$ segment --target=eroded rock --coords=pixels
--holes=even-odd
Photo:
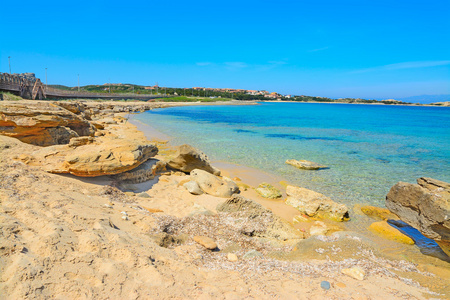
[[[288,196],[285,203],[292,206],[310,217],[315,216],[337,221],[349,220],[349,215],[347,207],[343,204],[336,203],[331,199],[317,192],[303,188],[288,185],[286,189],[286,192]]]
[[[191,172],[191,177],[192,181],[196,182],[201,189],[206,193],[214,196],[221,197],[229,197],[235,193],[237,193],[239,190],[238,186],[232,181],[224,178],[221,178],[203,170],[196,169]]]
[[[386,207],[392,212],[399,216],[401,220],[418,229],[426,236],[433,239],[450,242],[450,184],[437,180],[423,177],[417,180],[418,184],[413,184],[400,182],[393,186],[386,197]]]
[[[263,197],[265,198],[272,199],[276,199],[282,197],[282,195],[280,191],[273,186],[267,183],[262,183],[254,190]]]
[[[291,165],[300,169],[309,170],[317,170],[321,169],[328,168],[327,166],[321,165],[317,163],[305,160],[300,160],[290,159],[286,161],[286,163]]]
[[[206,155],[202,152],[189,145],[185,144],[178,147],[174,158],[168,162],[168,166],[174,169],[189,173],[195,169],[203,170],[210,173],[219,176],[221,172],[216,168],[211,165]]]

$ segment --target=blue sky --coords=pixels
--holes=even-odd
[[[33,72],[44,80],[47,67],[49,84],[77,85],[77,73],[81,85],[114,82],[167,86],[188,87],[194,86],[239,88],[275,91],[285,94],[300,94],[331,97],[398,98],[426,94],[450,94],[450,1],[383,0],[299,1],[244,1],[14,1],[4,0],[2,4],[0,54],[0,72],[8,72],[8,56],[11,56],[12,72]]]

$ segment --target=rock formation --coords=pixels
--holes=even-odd
[[[188,173],[195,169],[200,169],[215,175],[220,176],[220,171],[216,168],[210,165],[209,160],[205,154],[189,145],[185,144],[178,147],[174,158],[168,162],[168,166],[174,169],[182,171]]]
[[[47,102],[23,101],[19,103],[0,104],[0,134],[16,138],[26,143],[42,146],[45,146],[69,143],[71,138],[81,136],[93,136],[96,130],[94,126],[89,123],[89,121],[60,106]]]
[[[288,185],[286,189],[286,192],[288,196],[285,203],[292,206],[300,211],[311,217],[316,216],[321,218],[325,218],[337,221],[343,221],[349,219],[349,215],[347,207],[343,204],[336,203],[331,199],[317,192],[303,188]]]
[[[401,220],[418,229],[425,235],[432,239],[450,242],[450,184],[445,182],[429,178],[422,177],[417,180],[417,184],[413,184],[400,182],[393,186],[387,195],[386,200],[386,207],[392,212],[399,216]]]
[[[203,170],[196,169],[191,172],[191,180],[196,182],[201,189],[203,191],[208,194],[219,197],[229,197],[240,190],[234,182],[229,179],[221,178]]]

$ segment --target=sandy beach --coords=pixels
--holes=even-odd
[[[0,224],[0,293],[4,299],[220,299],[443,299],[449,298],[450,271],[448,263],[433,257],[423,255],[416,246],[403,244],[368,233],[366,228],[375,221],[362,213],[359,207],[350,208],[350,221],[342,222],[313,218],[293,223],[294,217],[301,215],[298,210],[285,204],[287,183],[281,178],[247,167],[212,160],[211,165],[221,173],[214,179],[240,188],[238,195],[223,197],[204,192],[199,195],[189,192],[185,184],[193,181],[193,175],[170,167],[176,157],[178,148],[170,143],[170,137],[131,118],[129,114],[175,105],[199,105],[182,103],[100,102],[48,102],[39,106],[39,102],[9,101],[0,103],[0,113],[5,121],[22,113],[21,126],[30,129],[48,121],[49,115],[76,119],[79,124],[71,130],[92,130],[84,136],[67,131],[68,143],[46,145],[51,138],[39,135],[29,144],[30,135],[21,135],[25,129],[0,136]],[[255,189],[264,181],[279,190],[282,196],[274,200],[262,197]],[[327,229],[323,234],[312,234],[312,228],[321,226]],[[110,155],[91,157],[98,147]],[[216,247],[208,249],[205,238],[211,238]],[[235,210],[234,200],[249,206]],[[92,162],[103,163],[93,171]],[[58,133],[58,139],[66,138],[66,133]],[[7,114],[10,107],[18,110]],[[253,208],[258,214],[248,214]],[[88,163],[80,164],[84,158]]]

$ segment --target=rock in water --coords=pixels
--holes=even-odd
[[[262,183],[254,190],[263,197],[265,198],[272,199],[276,199],[282,197],[282,195],[280,191],[273,186],[267,183]]]
[[[388,209],[372,206],[363,206],[362,208],[361,206],[361,211],[366,215],[372,218],[380,220],[385,220],[392,219],[397,220],[398,218],[395,214],[391,213]]]
[[[214,196],[221,197],[229,197],[240,190],[238,187],[233,181],[225,179],[226,178],[221,178],[203,170],[196,169],[191,172],[191,177],[192,181],[196,182],[201,189],[206,193]]]
[[[315,216],[337,221],[349,220],[349,215],[347,207],[343,204],[336,203],[331,199],[317,192],[303,188],[288,185],[286,189],[286,192],[288,196],[285,203],[292,206],[310,217]]]
[[[409,237],[402,233],[398,230],[390,225],[385,221],[381,221],[379,222],[375,222],[370,225],[368,229],[374,233],[382,237],[402,243],[407,244],[414,244],[414,241]]]
[[[195,169],[200,169],[215,175],[219,176],[221,171],[211,165],[206,155],[202,152],[189,145],[185,144],[178,147],[174,158],[168,162],[169,166],[174,169],[189,173]]]
[[[205,247],[206,249],[213,250],[217,248],[217,245],[214,240],[208,237],[204,236],[195,236],[194,239],[194,241]]]
[[[351,277],[358,280],[364,280],[365,276],[365,272],[362,268],[358,267],[351,267],[353,268],[342,269],[341,271],[342,273]]]
[[[305,160],[300,160],[290,159],[286,161],[286,163],[291,165],[300,169],[309,170],[317,170],[321,169],[328,168],[327,166],[321,165],[314,162],[309,161]]]
[[[386,197],[386,207],[392,212],[399,216],[401,220],[418,229],[427,237],[440,241],[450,242],[450,184],[445,182],[429,178],[422,178],[417,179],[418,184],[413,184],[400,182],[393,186]]]

